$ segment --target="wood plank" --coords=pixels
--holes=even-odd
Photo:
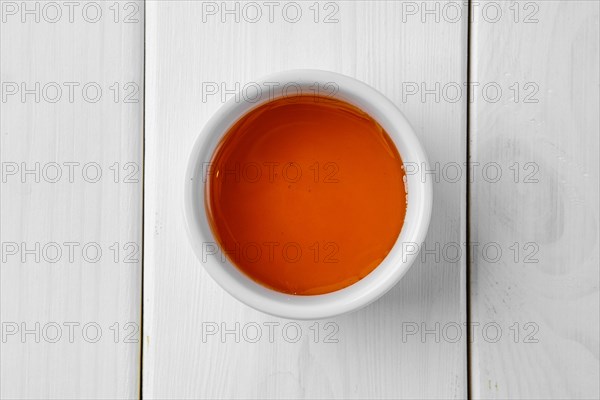
[[[599,394],[599,209],[598,183],[599,115],[599,3],[586,1],[536,1],[532,2],[496,2],[497,13],[482,14],[482,7],[474,11],[472,69],[474,81],[479,84],[474,100],[470,132],[472,160],[480,165],[472,187],[472,240],[478,244],[495,243],[504,253],[497,258],[493,248],[489,254],[475,250],[472,268],[472,321],[479,324],[472,350],[473,394],[474,398],[598,398]],[[502,176],[496,183],[495,172],[482,176],[483,167],[493,163],[501,167]],[[501,336],[496,339],[496,328],[490,325],[486,336],[481,329],[487,324],[495,324],[503,330]],[[497,100],[494,86],[503,90]],[[490,84],[488,95],[480,89]]]
[[[94,2],[2,1],[1,66],[2,93],[0,134],[2,171],[1,196],[1,225],[2,263],[0,274],[2,337],[0,352],[0,398],[136,398],[139,391],[140,344],[142,188],[141,184],[143,97],[143,2]]]
[[[413,93],[415,88],[466,82],[466,19],[422,22],[420,11],[416,14],[405,8],[419,3],[395,1],[318,2],[320,13],[316,21],[312,2],[298,2],[303,14],[296,23],[292,8],[284,18],[281,11],[292,3],[278,1],[270,22],[267,6],[261,6],[262,18],[252,23],[257,14],[245,14],[240,2],[226,3],[233,14],[224,14],[221,2],[149,2],[147,18],[146,180],[143,394],[145,398],[464,398],[466,394],[466,339],[464,334],[453,341],[444,326],[461,326],[465,321],[465,261],[430,255],[415,265],[391,292],[374,304],[355,313],[324,321],[297,322],[303,336],[293,344],[283,332],[287,321],[259,313],[237,302],[211,280],[189,246],[182,217],[182,182],[190,148],[209,117],[222,105],[222,89],[240,88],[269,73],[293,68],[313,68],[330,70],[353,76],[375,87],[395,102],[411,121],[434,164],[465,163],[466,99],[462,96],[454,102]],[[465,242],[465,182],[435,181],[435,204],[426,248]],[[203,83],[217,84],[220,90],[216,95],[203,96]],[[257,323],[263,336],[254,344],[249,337]],[[238,331],[238,343],[234,332],[222,337],[224,329]],[[435,330],[439,333],[421,335],[423,329]],[[407,335],[415,326],[420,330],[416,335]],[[270,340],[268,324],[272,323],[274,333]],[[326,15],[338,22],[323,23]],[[466,10],[458,3],[458,10],[466,15]],[[218,335],[206,334],[217,327]],[[323,336],[335,331],[329,341]]]

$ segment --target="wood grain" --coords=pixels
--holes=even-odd
[[[466,99],[436,101],[435,96],[406,95],[407,87],[466,82],[466,20],[423,23],[419,17],[403,19],[403,1],[339,2],[320,2],[317,23],[310,2],[299,2],[304,14],[296,23],[287,22],[280,13],[288,2],[282,2],[270,23],[266,8],[261,20],[251,23],[256,14],[241,16],[207,13],[206,2],[148,2],[147,43],[145,241],[143,397],[147,398],[465,398],[466,394],[466,338],[463,334],[453,341],[440,338],[442,329],[449,324],[463,325],[465,318],[465,259],[450,261],[431,254],[422,262],[417,263],[390,293],[366,309],[328,321],[297,322],[303,335],[293,344],[295,323],[264,315],[237,302],[210,279],[188,243],[182,216],[182,183],[189,150],[207,120],[222,105],[221,96],[203,96],[203,83],[216,83],[231,91],[271,72],[297,68],[326,69],[353,76],[375,87],[395,102],[413,124],[433,163],[465,163]],[[465,181],[434,183],[435,206],[426,246],[431,249],[453,242],[459,246],[465,241]],[[257,323],[263,335],[254,344],[251,339]],[[334,11],[338,22],[324,23],[325,16]],[[266,323],[273,323],[274,334],[271,341]],[[421,328],[439,332],[421,337]],[[419,334],[405,335],[416,326]],[[216,335],[206,335],[211,329],[220,329]],[[223,329],[234,331],[222,337]]]
[[[473,28],[472,79],[481,86],[492,83],[504,90],[501,97],[476,91],[471,116],[471,150],[473,162],[483,165],[494,163],[502,167],[503,177],[494,183],[495,177],[476,174],[471,191],[471,220],[472,240],[478,244],[496,243],[503,249],[502,258],[475,250],[472,268],[472,321],[482,326],[495,323],[503,329],[497,343],[494,327],[486,335],[476,334],[472,352],[473,394],[475,398],[598,398],[599,394],[599,200],[598,191],[599,105],[599,3],[583,1],[538,1],[527,3],[497,2],[502,15],[498,21],[491,13],[486,21],[478,10]]]
[[[0,398],[134,398],[138,396],[139,385],[141,278],[140,257],[142,213],[141,202],[143,43],[143,2],[83,2],[12,2],[2,1],[1,66],[2,93],[0,134],[2,168],[1,199],[2,265],[0,271],[0,308],[3,336],[0,345]],[[34,90],[22,98],[23,89]],[[38,171],[23,175],[25,169]],[[98,246],[103,253],[96,256]]]

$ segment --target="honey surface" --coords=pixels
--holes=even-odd
[[[295,96],[272,101],[256,108],[243,117],[228,131],[214,153],[209,169],[205,202],[212,231],[229,259],[244,273],[262,285],[284,293],[300,295],[314,295],[336,291],[357,282],[375,269],[390,251],[401,231],[406,211],[406,192],[401,158],[390,138],[378,123],[359,109],[341,100],[317,96]]]

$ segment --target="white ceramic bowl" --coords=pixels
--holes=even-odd
[[[274,74],[245,87],[244,93],[224,104],[208,122],[198,137],[191,152],[185,177],[184,210],[190,240],[196,254],[208,272],[219,285],[240,301],[256,309],[276,316],[293,319],[317,319],[330,317],[358,309],[374,301],[391,289],[407,271],[416,257],[414,250],[409,253],[403,243],[420,244],[424,241],[430,220],[432,205],[432,189],[430,180],[423,181],[420,174],[407,174],[407,207],[405,220],[398,239],[385,259],[368,275],[354,284],[338,291],[320,295],[306,296],[289,295],[266,288],[248,277],[224,257],[210,228],[205,208],[205,190],[206,168],[221,138],[242,116],[260,105],[279,97],[294,95],[299,89],[304,94],[314,94],[317,87],[321,95],[335,93],[333,97],[347,101],[366,112],[382,126],[394,142],[404,163],[415,163],[422,168],[429,168],[426,155],[411,126],[395,105],[383,95],[368,85],[353,78],[332,72],[317,70],[291,70]]]

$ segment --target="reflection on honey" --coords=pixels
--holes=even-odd
[[[258,283],[281,292],[298,295],[316,295],[335,291],[351,285],[369,274],[388,254],[400,234],[406,211],[405,176],[400,156],[388,135],[378,123],[359,109],[341,100],[317,96],[293,96],[272,101],[250,111],[229,130],[215,151],[209,170],[205,203],[212,231],[229,259],[242,271]]]

